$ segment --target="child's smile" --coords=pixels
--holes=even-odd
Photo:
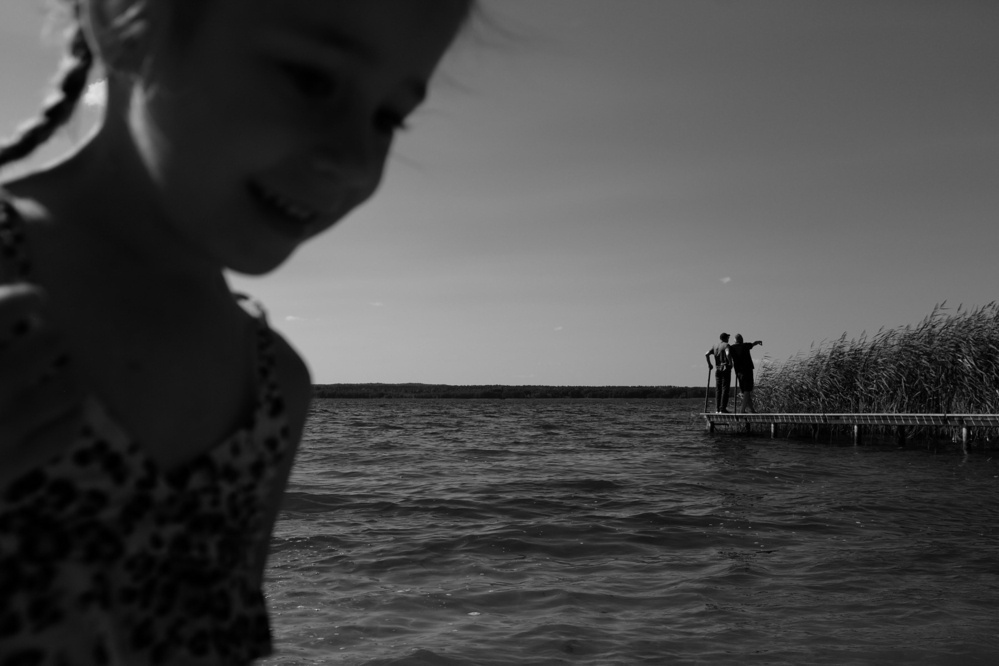
[[[303,232],[311,225],[315,224],[322,214],[314,208],[291,199],[280,193],[253,179],[249,184],[249,190],[252,196],[271,212],[299,225]],[[332,216],[332,211],[328,214]]]

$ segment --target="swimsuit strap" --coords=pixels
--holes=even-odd
[[[23,281],[27,280],[31,268],[27,253],[24,228],[25,222],[10,200],[9,194],[0,187],[0,284]]]
[[[255,368],[256,372],[258,417],[260,417],[259,409],[264,408],[266,413],[276,416],[278,411],[283,411],[283,399],[276,375],[277,357],[277,346],[276,335],[269,325],[265,308],[256,300],[242,293],[234,292],[233,295],[237,302],[254,319],[256,330]]]

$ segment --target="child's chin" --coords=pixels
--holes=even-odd
[[[241,274],[251,276],[257,276],[264,275],[276,269],[284,263],[293,253],[293,249],[283,253],[275,251],[265,256],[256,256],[252,257],[246,256],[230,259],[226,264],[226,268],[231,271]]]

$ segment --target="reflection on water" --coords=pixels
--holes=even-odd
[[[266,582],[278,652],[264,664],[466,665],[555,664],[999,664],[999,526],[999,464],[989,456],[829,445],[707,434],[689,407],[654,401],[411,401],[321,401],[315,406],[274,543]]]

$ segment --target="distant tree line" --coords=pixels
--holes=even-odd
[[[416,383],[394,384],[370,383],[366,384],[319,384],[314,386],[314,396],[318,398],[357,399],[668,399],[703,398],[704,388],[669,386],[552,386],[464,385],[424,384]]]

